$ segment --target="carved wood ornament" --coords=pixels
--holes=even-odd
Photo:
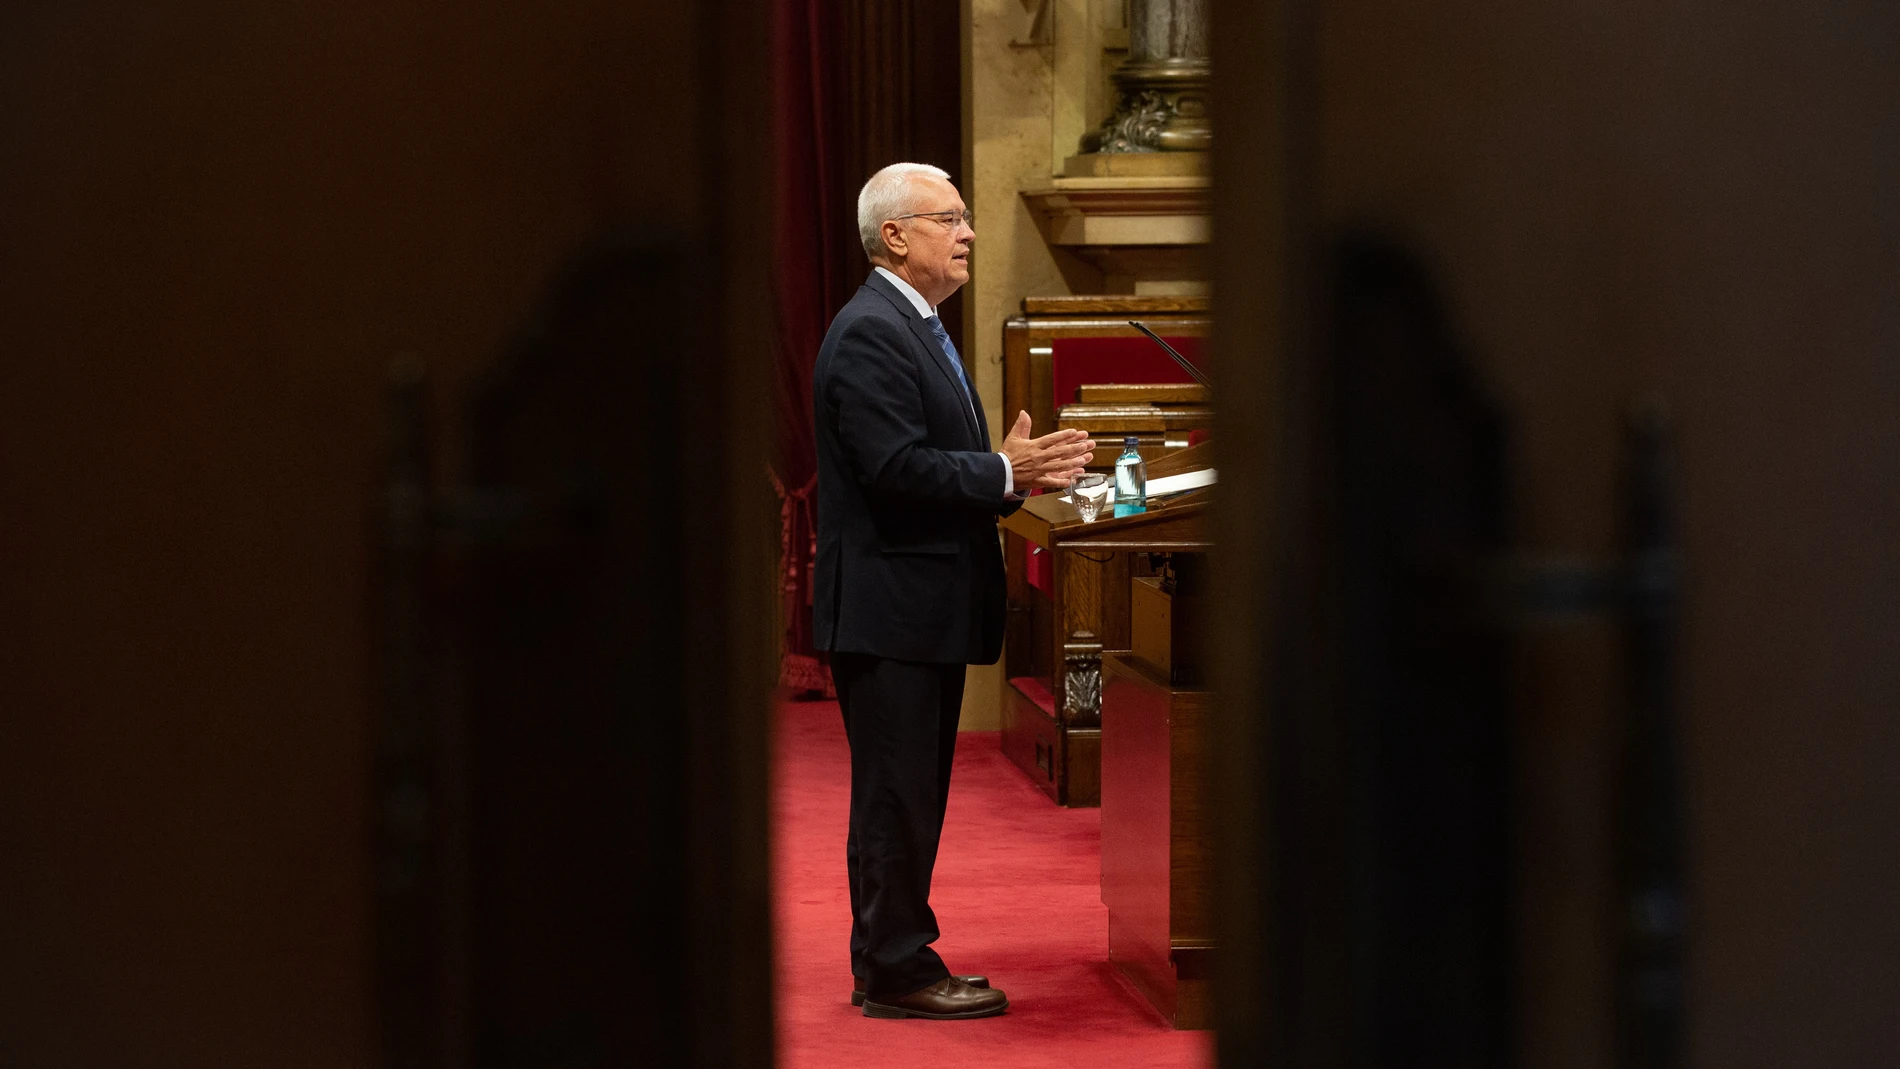
[[[1102,687],[1101,672],[1102,644],[1091,631],[1075,631],[1064,645],[1064,690],[1062,711],[1065,721],[1074,726],[1092,726],[1100,724]]]

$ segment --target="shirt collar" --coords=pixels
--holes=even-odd
[[[928,304],[921,294],[899,276],[879,264],[873,269],[885,278],[903,294],[917,311],[921,318],[928,319],[937,316],[937,310]]]

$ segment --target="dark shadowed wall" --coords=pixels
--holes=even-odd
[[[1678,430],[1683,580],[1676,683],[1686,797],[1687,959],[1680,1001],[1687,1015],[1680,1063],[1697,1066],[1888,1065],[1900,1057],[1900,910],[1900,704],[1900,492],[1900,205],[1891,194],[1900,178],[1900,16],[1891,5],[1688,4],[1630,10],[1480,2],[1353,4],[1216,4],[1218,356],[1224,415],[1249,413],[1244,436],[1226,435],[1220,469],[1257,488],[1222,520],[1230,688],[1237,753],[1223,767],[1233,802],[1261,806],[1229,839],[1231,943],[1225,992],[1223,1055],[1246,1065],[1272,1057],[1305,1065],[1362,1064],[1378,1022],[1354,1016],[1352,944],[1367,931],[1288,898],[1253,916],[1243,911],[1306,876],[1356,878],[1348,851],[1295,853],[1353,814],[1307,801],[1334,789],[1299,773],[1348,767],[1356,754],[1331,702],[1366,667],[1328,639],[1324,586],[1337,532],[1324,507],[1340,487],[1320,425],[1324,248],[1345,229],[1376,233],[1424,263],[1439,294],[1437,308],[1508,421],[1516,545],[1601,562],[1616,550],[1617,426],[1625,402],[1647,392],[1666,399]],[[1556,1068],[1641,1064],[1616,1046],[1617,935],[1632,923],[1616,894],[1620,657],[1610,619],[1559,622],[1517,636],[1513,808],[1516,930],[1512,992],[1486,1026],[1511,1035],[1515,1062]],[[1341,748],[1336,758],[1301,750],[1294,724]]]
[[[1690,1053],[1697,1066],[1874,1065],[1900,1056],[1900,1033],[1883,1024],[1900,989],[1900,912],[1887,903],[1900,880],[1900,558],[1890,533],[1900,521],[1900,235],[1900,63],[1886,44],[1900,38],[1900,14],[1877,3],[1800,10],[1756,2],[1598,15],[1482,4],[1328,7],[1320,26],[1320,184],[1325,218],[1382,223],[1423,249],[1443,276],[1450,310],[1512,416],[1521,484],[1518,539],[1529,548],[1602,555],[1613,549],[1616,410],[1648,390],[1668,399],[1679,422],[1687,597],[1681,635],[1689,819]],[[1602,715],[1615,648],[1602,628],[1585,627],[1531,638],[1520,832],[1524,866],[1524,1041],[1531,1065],[1604,1065],[1615,925],[1603,906],[1610,879],[1615,723]]]
[[[575,250],[609,229],[667,233],[748,264],[746,232],[764,228],[764,51],[761,5],[451,5],[411,2],[105,4],[10,4],[0,15],[0,573],[0,855],[0,1063],[25,1066],[361,1066],[376,1061],[370,835],[372,540],[385,432],[381,393],[392,356],[411,351],[433,370],[439,477],[459,477],[461,399]],[[696,477],[727,483],[735,448],[758,471],[763,444],[712,447]],[[716,363],[745,333],[728,323],[705,325],[701,342]],[[699,280],[716,292],[741,283],[717,273]],[[760,308],[762,286],[734,306]]]

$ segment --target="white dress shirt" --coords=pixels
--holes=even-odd
[[[879,264],[873,268],[909,300],[921,318],[927,319],[939,316],[936,308],[928,304],[921,294],[902,278]],[[1005,473],[1003,492],[1005,499],[1017,499],[1021,496],[1014,491],[1013,470],[1008,457],[999,451],[996,455],[1002,459]],[[971,405],[974,416],[974,402],[973,389],[966,390],[966,399]]]

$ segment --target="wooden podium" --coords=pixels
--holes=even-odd
[[[1209,326],[1207,298],[1112,296],[1024,298],[1023,313],[1004,324],[1004,413],[1029,412],[1036,427],[1073,426],[1089,431],[1099,447],[1091,463],[1101,470],[1111,467],[1126,434],[1134,434],[1152,472],[1193,469],[1160,467],[1189,444],[1191,430],[1209,424],[1205,390],[1191,384],[1159,348],[1128,324],[1137,318],[1190,351]],[[1063,806],[1093,806],[1099,803],[1099,724],[1096,701],[1072,702],[1067,693],[1068,662],[1099,664],[1100,650],[1128,647],[1128,579],[1142,562],[1123,554],[1089,554],[1087,560],[1053,552],[1051,545],[1029,541],[1019,532],[1077,523],[1074,512],[1051,507],[1055,499],[1039,497],[1030,501],[1020,525],[1004,524],[1009,618],[1003,661],[1006,679],[1001,724],[1005,753],[1053,800]],[[1072,644],[1077,631],[1089,636]]]
[[[1063,668],[1056,706],[1069,730],[1029,737],[1040,748],[1087,741],[1099,753],[1103,902],[1109,909],[1109,957],[1176,1028],[1212,1027],[1208,988],[1213,953],[1212,924],[1206,889],[1211,848],[1201,767],[1207,742],[1203,725],[1210,698],[1203,681],[1198,598],[1209,537],[1207,514],[1213,487],[1154,502],[1145,513],[1084,523],[1063,496],[1041,494],[1004,521],[1005,528],[1050,551],[1068,622],[1107,620],[1127,637],[1118,643],[1082,629],[1062,633]],[[1209,467],[1209,448],[1199,445],[1150,463],[1150,479]],[[1159,575],[1137,575],[1137,555],[1166,554]],[[1004,731],[1004,746],[1019,745],[1025,733]]]
[[[1007,533],[1041,550],[1050,570],[1051,597],[1045,603],[1053,611],[1012,617],[1005,656],[1010,673],[1003,709],[1001,739],[1004,752],[1060,805],[1094,805],[1099,803],[1100,673],[1102,651],[1128,648],[1130,580],[1141,567],[1128,551],[1191,552],[1206,548],[1200,531],[1207,490],[1159,503],[1144,514],[1084,523],[1064,495],[1036,495],[1001,523]],[[1150,479],[1207,468],[1212,456],[1206,445],[1182,450],[1148,462]],[[1020,575],[1011,575],[1012,588],[1024,584]]]

